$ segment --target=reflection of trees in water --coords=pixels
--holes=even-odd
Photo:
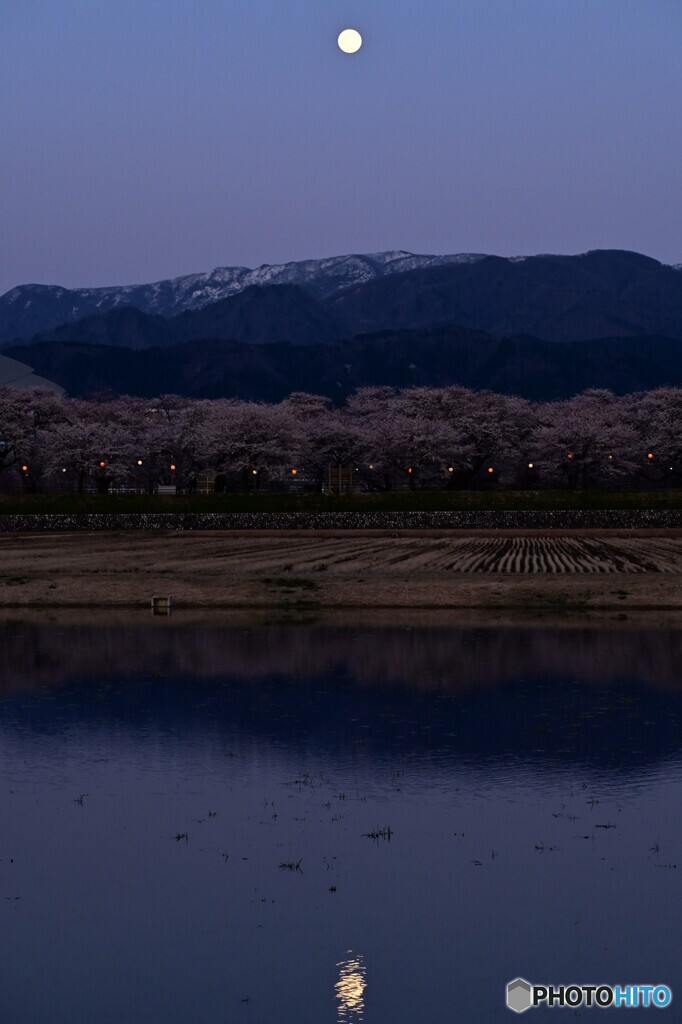
[[[329,626],[265,626],[247,630],[213,626],[164,624],[95,626],[24,624],[13,623],[0,626],[0,642],[3,654],[0,670],[0,689],[5,692],[82,678],[102,679],[140,675],[260,678],[282,675],[303,680],[340,671],[362,685],[393,684],[420,690],[460,692],[479,685],[497,686],[514,679],[542,676],[602,685],[629,679],[672,691],[682,688],[682,632],[673,629],[555,628],[504,626],[494,628],[438,627],[400,628],[380,627],[336,628]]]
[[[363,1020],[364,1008],[364,994],[366,987],[366,970],[362,956],[353,954],[352,950],[348,951],[345,958],[337,964],[339,971],[339,979],[334,986],[338,1003],[338,1024],[354,1024]]]

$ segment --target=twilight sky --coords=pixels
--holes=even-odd
[[[395,248],[424,252],[490,251],[504,255],[630,247],[669,262],[682,262],[681,172],[682,2],[676,0],[383,0],[2,0],[0,10],[0,293],[19,283],[40,282],[75,286],[149,281],[224,265],[247,265]],[[360,29],[366,42],[358,54],[344,57],[336,46],[336,34],[347,25]]]

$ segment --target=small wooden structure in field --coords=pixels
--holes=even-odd
[[[172,607],[172,599],[170,595],[164,596],[153,596],[151,599],[151,603],[152,613],[155,615],[170,615]]]

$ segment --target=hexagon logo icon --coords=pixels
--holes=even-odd
[[[531,1007],[532,1003],[531,992],[532,994],[532,985],[523,978],[518,978],[508,983],[507,988],[506,1001],[508,1008],[517,1013],[522,1013]]]

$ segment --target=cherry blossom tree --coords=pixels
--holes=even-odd
[[[520,465],[524,463],[528,442],[537,423],[536,413],[529,401],[513,396],[506,396],[487,391],[475,392],[459,387],[443,388],[439,403],[453,431],[454,439],[450,463],[453,467],[452,486],[460,488],[470,486],[478,481],[514,479]]]
[[[670,485],[679,485],[682,478],[682,389],[669,387],[659,389],[633,396],[633,401],[624,406],[624,418],[635,431],[637,439],[636,463],[638,476],[646,480],[664,483]]]
[[[485,392],[478,393],[459,387],[444,388],[414,388],[396,392],[387,388],[361,390],[348,401],[348,411],[362,422],[368,439],[372,465],[382,468],[389,487],[392,469],[397,469],[410,488],[416,487],[418,479],[432,486],[442,486],[447,479],[450,486],[469,486],[492,468],[496,473],[506,462],[517,462],[535,423],[532,406],[524,400]]]
[[[15,388],[5,387],[0,390],[0,474],[12,470],[26,458],[30,438],[33,431],[33,420],[30,407],[26,400],[26,393]]]
[[[596,484],[614,482],[632,472],[635,466],[638,443],[636,432],[623,413],[626,399],[618,398],[607,390],[591,389],[571,399],[542,405],[538,408],[539,424],[532,437],[530,450],[535,466],[552,480],[562,482],[571,487],[587,488]]]
[[[0,474],[12,469],[19,473],[25,490],[37,490],[42,487],[46,473],[50,467],[46,440],[52,432],[59,429],[65,415],[66,403],[61,396],[47,389],[19,389],[11,388],[0,389]]]
[[[356,462],[366,459],[367,439],[360,422],[346,409],[334,407],[330,400],[323,397],[296,393],[280,404],[286,420],[293,466],[299,466],[305,470],[306,476],[317,488],[321,486],[327,469],[347,466],[354,473]]]
[[[240,474],[242,490],[258,488],[266,475],[276,473],[283,467],[293,447],[293,426],[283,405],[234,401],[218,403],[210,420],[208,448],[212,450],[214,460],[224,468]]]
[[[103,396],[94,400],[70,399],[45,390],[0,389],[0,484],[13,471],[26,489],[72,486],[79,492],[93,486],[105,494],[113,486],[152,489],[163,477],[180,484],[201,467],[241,477],[241,488],[252,489],[268,478],[270,486],[280,486],[293,469],[305,471],[306,480],[320,487],[328,467],[360,467],[356,480],[365,487],[477,487],[499,482],[500,486],[551,486],[587,487],[615,484],[678,485],[682,476],[682,389],[670,387],[623,397],[595,388],[567,400],[534,404],[519,398],[455,387],[440,388],[364,388],[339,407],[323,396],[296,392],[276,405],[231,399],[195,400],[167,394],[154,399]]]

